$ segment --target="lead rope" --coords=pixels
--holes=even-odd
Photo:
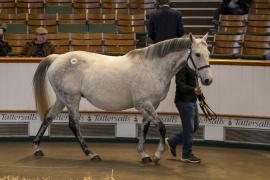
[[[214,120],[217,119],[217,115],[209,106],[205,101],[205,97],[204,97],[203,93],[200,95],[198,95],[198,98],[200,102],[203,102],[199,104],[202,111],[206,118],[206,119],[210,120]],[[196,73],[196,87],[199,87],[198,75]]]
[[[203,93],[200,95],[198,95],[198,100],[203,103],[201,103],[199,104],[202,111],[206,118],[206,119],[211,120],[213,120],[217,119],[217,115],[216,114],[209,106],[205,101],[205,97],[204,97]],[[188,51],[189,53],[188,59],[190,58],[195,70],[196,86],[196,87],[200,87],[199,80],[198,81],[199,77],[198,73],[199,75],[198,69],[195,64],[191,55],[192,51],[190,47]]]

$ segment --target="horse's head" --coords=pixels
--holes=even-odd
[[[200,79],[203,85],[209,85],[212,83],[213,79],[213,78],[211,70],[209,63],[209,55],[210,53],[208,49],[207,41],[208,33],[202,38],[195,39],[195,37],[191,34],[190,33],[189,37],[192,43],[189,51],[189,55],[188,64],[190,68],[198,72]]]

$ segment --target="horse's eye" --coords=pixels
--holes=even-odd
[[[195,53],[196,58],[197,57],[200,57],[200,53]]]

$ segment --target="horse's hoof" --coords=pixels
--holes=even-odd
[[[154,164],[157,165],[159,164],[160,159],[154,155],[152,159],[153,159]]]
[[[35,157],[40,157],[44,156],[44,153],[40,150],[39,150],[34,153]]]
[[[143,164],[147,164],[152,162],[152,159],[149,157],[144,157],[143,159],[142,157],[142,162]]]
[[[92,157],[91,160],[92,161],[96,161],[97,162],[102,161],[101,157],[98,155],[96,155]]]

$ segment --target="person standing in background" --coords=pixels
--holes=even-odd
[[[216,24],[219,20],[219,16],[222,15],[243,15],[248,14],[249,8],[251,1],[252,0],[223,0],[220,4],[218,8],[214,11],[214,21]]]
[[[0,27],[0,56],[7,56],[8,54],[11,50],[11,48],[8,43],[4,41],[4,33],[5,33],[7,28],[6,25],[7,24],[2,24]]]
[[[148,35],[153,41],[155,43],[165,40],[179,37],[183,36],[184,32],[184,29],[182,19],[182,14],[178,11],[171,9],[169,5],[170,5],[170,0],[156,0],[155,3],[157,10],[153,11],[149,16],[149,19],[147,25]]]

